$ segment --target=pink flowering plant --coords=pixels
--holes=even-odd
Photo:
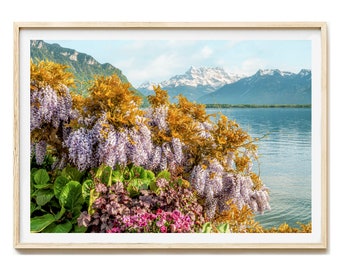
[[[175,210],[171,212],[167,212],[160,209],[158,209],[155,214],[153,213],[148,213],[138,214],[131,216],[124,216],[122,220],[123,224],[120,226],[114,227],[106,232],[111,233],[119,233],[123,232],[138,233],[142,232],[147,233],[187,233],[194,232],[194,223],[191,219],[189,215],[182,214],[179,210]]]
[[[197,201],[197,199],[192,189],[179,184],[179,181],[168,180],[164,178],[159,178],[155,180],[155,185],[152,189],[143,189],[138,196],[132,198],[122,182],[119,181],[110,186],[100,183],[96,185],[93,202],[87,211],[83,211],[78,219],[78,226],[88,228],[88,232],[121,232],[192,232],[199,231],[205,221],[203,217],[203,208]]]

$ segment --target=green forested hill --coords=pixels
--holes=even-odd
[[[56,43],[52,44],[47,43],[41,40],[31,40],[30,45],[30,56],[34,63],[43,60],[47,60],[66,65],[70,67],[70,71],[75,75],[76,84],[76,88],[71,90],[79,92],[78,93],[82,94],[86,94],[86,90],[88,86],[89,81],[93,79],[95,75],[100,75],[109,76],[113,74],[117,74],[120,79],[124,82],[128,82],[128,80],[121,70],[108,63],[101,64],[97,61],[91,56],[84,53],[78,52],[74,49],[64,48],[57,44]],[[144,104],[146,101],[146,97],[142,94],[131,85],[131,89],[139,96],[143,98]]]

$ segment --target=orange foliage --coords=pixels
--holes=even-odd
[[[141,105],[142,99],[134,94],[130,89],[130,83],[123,83],[117,75],[114,74],[108,77],[100,76],[95,79],[89,89],[89,96],[85,98],[76,98],[76,104],[77,108],[82,107],[81,111],[84,116],[95,116],[99,119],[101,117],[103,112],[105,112],[108,123],[117,128],[136,126],[136,117],[143,114],[139,107]]]
[[[57,92],[57,94],[61,96],[65,94],[65,87],[71,87],[75,86],[74,81],[74,75],[70,72],[66,72],[68,66],[56,63],[49,61],[41,61],[35,65],[31,59],[30,66],[30,85],[31,91],[35,91],[44,87],[49,86]]]
[[[285,223],[282,224],[277,227],[268,228],[263,228],[261,224],[255,221],[255,216],[251,209],[247,206],[243,206],[240,210],[236,205],[232,203],[228,202],[229,209],[216,216],[213,222],[216,226],[227,223],[229,224],[231,232],[236,233],[312,233],[312,224],[310,223],[307,224],[297,223],[301,228],[292,227]]]

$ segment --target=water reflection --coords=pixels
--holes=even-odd
[[[237,121],[241,127],[250,133],[252,137],[261,137],[268,134],[258,142],[260,159],[259,170],[263,182],[270,188],[271,204],[272,210],[256,218],[263,226],[268,227],[277,226],[285,221],[292,226],[296,226],[296,222],[308,223],[311,219],[311,108],[229,108],[227,109],[207,109],[208,113],[223,112],[229,119]]]

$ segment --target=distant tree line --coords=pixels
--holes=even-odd
[[[206,108],[311,108],[311,104],[205,104]]]

